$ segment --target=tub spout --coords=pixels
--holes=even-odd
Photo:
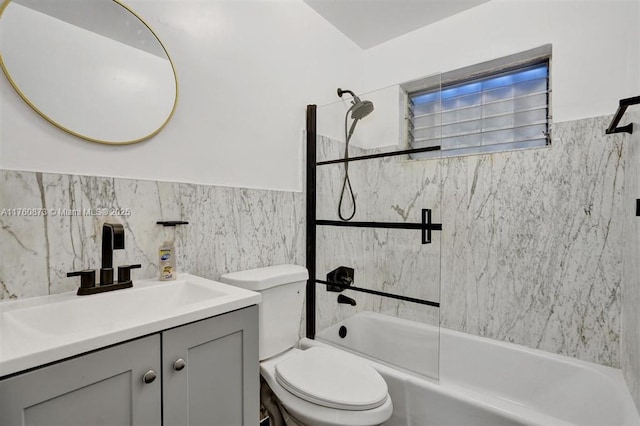
[[[356,301],[352,298],[349,297],[342,294],[340,294],[339,296],[338,294],[337,302],[340,304],[348,304],[352,306],[356,306]]]

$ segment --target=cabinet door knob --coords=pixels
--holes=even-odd
[[[153,382],[157,377],[157,373],[153,370],[148,370],[143,376],[143,382],[147,384],[149,384]]]
[[[173,367],[175,371],[180,371],[184,369],[186,365],[186,362],[181,357],[174,362]]]

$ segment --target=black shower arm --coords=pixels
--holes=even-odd
[[[349,94],[354,98],[356,97],[355,93],[353,91],[345,89],[338,88],[337,91],[338,96],[341,97],[342,97],[344,93],[348,93]]]

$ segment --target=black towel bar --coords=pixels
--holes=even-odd
[[[640,104],[640,96],[635,96],[637,97],[633,97],[620,100],[618,109],[616,112],[610,125],[605,132],[607,134],[611,134],[625,132],[631,134],[633,133],[633,124],[631,123],[625,126],[617,127],[625,112],[628,107],[636,104]]]

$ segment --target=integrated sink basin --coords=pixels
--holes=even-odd
[[[182,279],[178,281],[158,283],[154,285],[148,285],[94,295],[99,297],[81,297],[65,298],[59,301],[14,310],[2,313],[8,324],[18,324],[35,332],[56,336],[67,335],[87,330],[94,330],[102,326],[111,327],[138,319],[152,319],[159,314],[165,315],[172,312],[176,312],[194,304],[208,304],[214,299],[221,298],[229,294],[212,286],[206,286],[189,279]]]
[[[259,303],[262,297],[257,293],[188,274],[180,274],[176,281],[137,280],[131,288],[87,296],[77,296],[75,292],[0,303],[0,377],[44,364],[127,340],[228,312]]]

